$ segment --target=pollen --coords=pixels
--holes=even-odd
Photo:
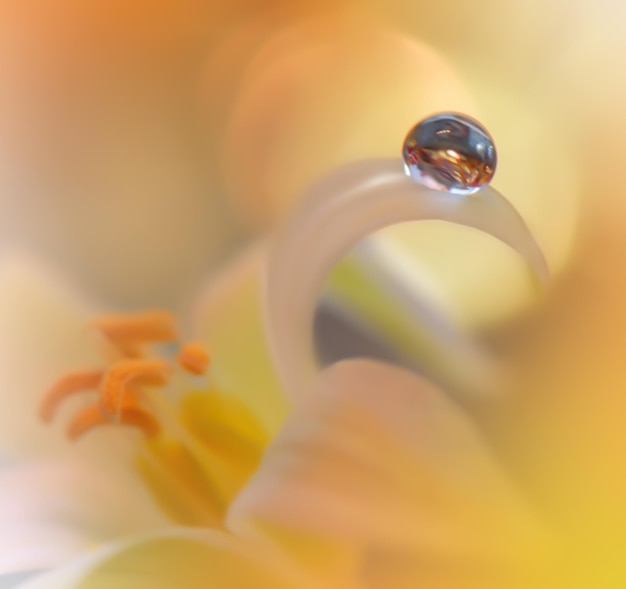
[[[198,342],[190,342],[181,347],[178,357],[178,362],[184,369],[193,374],[197,375],[201,375],[205,374],[210,364],[210,358],[203,345]]]
[[[177,359],[168,360],[150,355],[150,344],[178,341],[178,332],[174,317],[165,311],[153,310],[132,315],[113,315],[100,318],[91,323],[91,327],[116,348],[118,354],[101,369],[70,371],[57,380],[44,397],[40,406],[40,418],[45,422],[51,422],[59,407],[69,398],[79,394],[91,394],[94,400],[76,413],[67,428],[68,437],[74,440],[96,427],[113,424],[134,426],[149,437],[157,435],[160,430],[159,421],[143,400],[147,391],[167,386],[175,369],[176,360],[187,371],[197,375],[205,374],[210,362],[209,356],[200,343],[181,344]]]

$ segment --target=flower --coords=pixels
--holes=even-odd
[[[43,586],[109,583],[178,586],[182,579],[192,587],[209,580],[230,588],[245,582],[290,587],[369,587],[433,575],[439,584],[448,582],[449,566],[425,572],[415,567],[426,554],[463,560],[479,558],[481,583],[494,575],[519,574],[525,561],[541,563],[544,533],[537,518],[501,472],[467,417],[433,386],[402,370],[369,361],[353,361],[338,365],[325,374],[306,403],[294,409],[256,471],[257,461],[272,431],[266,412],[263,426],[238,395],[217,392],[229,375],[220,364],[220,336],[256,338],[248,321],[242,331],[232,322],[225,331],[201,332],[218,342],[210,372],[214,388],[188,393],[189,381],[182,373],[168,391],[162,388],[165,371],[174,369],[162,360],[149,365],[151,393],[139,386],[121,399],[119,418],[136,426],[132,429],[103,424],[107,414],[91,401],[58,416],[73,437],[83,436],[71,444],[55,439],[57,458],[7,470],[2,505],[23,505],[18,514],[6,512],[1,531],[12,536],[12,550],[4,553],[5,567],[50,568],[86,553],[75,562],[32,581]],[[77,332],[77,309],[70,303],[61,314],[64,298],[21,261],[4,272],[4,333],[15,350],[11,361],[15,387],[25,375],[19,357],[24,352],[41,377],[54,365],[75,363],[71,354],[54,356],[69,343],[83,342],[76,351],[84,351],[86,331]],[[106,407],[115,415],[120,397],[106,385],[123,368],[146,359],[128,360],[128,354],[138,353],[136,336],[171,339],[173,326],[167,314],[151,312],[127,318],[113,317],[97,323],[97,327],[115,346],[111,368],[98,378]],[[253,311],[249,292],[235,288],[258,278],[260,253],[253,250],[210,289],[199,312],[203,326]],[[62,434],[58,428],[51,432],[24,412],[37,408],[23,397],[10,411],[15,426],[26,416],[50,454],[50,441]],[[63,407],[60,397],[78,397],[76,384],[67,378],[48,395],[43,416]],[[37,360],[37,340],[46,334],[46,322],[57,344],[48,365]],[[10,317],[24,317],[27,310],[34,338],[26,345],[22,321],[11,324]],[[33,455],[39,450],[21,422],[19,428]],[[280,396],[272,413],[278,424],[282,420]],[[510,541],[495,550],[503,533]],[[264,353],[257,339],[256,360]],[[236,297],[248,297],[246,308]],[[20,445],[14,440],[14,459]]]
[[[516,375],[508,394],[486,406],[477,403],[463,410],[429,383],[403,370],[366,360],[346,361],[324,373],[302,405],[296,406],[278,436],[267,449],[259,469],[228,509],[224,531],[165,529],[166,519],[139,522],[122,519],[123,524],[145,534],[88,554],[72,564],[33,581],[33,587],[98,587],[114,581],[123,587],[176,586],[183,581],[192,587],[214,581],[227,588],[257,581],[259,586],[314,587],[541,587],[619,587],[622,581],[620,532],[625,519],[619,467],[624,443],[620,412],[622,330],[611,329],[622,317],[614,312],[621,299],[622,281],[616,281],[610,264],[598,264],[599,252],[621,247],[624,238],[617,236],[607,243],[605,235],[594,238],[567,279],[556,286],[545,308],[535,318],[502,331],[496,336],[510,360],[515,359]],[[94,490],[87,490],[88,506],[111,497],[102,477],[77,476],[71,490],[94,481]],[[145,496],[124,493],[138,519],[149,502]],[[617,287],[608,299],[589,296],[608,283]],[[113,480],[118,491],[124,480],[107,467],[105,480]],[[118,504],[105,517],[113,525],[124,506]],[[74,521],[85,524],[87,510]],[[63,330],[56,330],[58,341],[63,344]],[[586,284],[586,296],[578,295]]]
[[[141,487],[134,457],[146,441],[113,427],[94,429],[83,440],[60,450],[71,464],[62,468],[49,461],[43,469],[6,470],[6,505],[24,504],[19,513],[6,509],[12,550],[3,555],[24,566],[51,566],[91,547],[92,552],[31,582],[34,587],[119,586],[199,586],[209,579],[226,587],[256,582],[258,586],[375,588],[380,587],[524,587],[597,586],[620,586],[619,531],[624,520],[619,468],[623,438],[619,414],[621,329],[614,333],[623,286],[614,276],[614,256],[602,257],[623,247],[622,234],[605,230],[592,234],[572,273],[553,288],[543,310],[524,322],[492,336],[517,372],[507,395],[487,405],[472,402],[463,410],[433,385],[403,370],[369,361],[342,362],[322,375],[305,401],[294,408],[251,479],[218,517],[199,518],[185,501],[188,495],[171,493],[166,506],[184,506],[188,514],[159,510]],[[28,380],[46,380],[68,368],[97,360],[78,328],[76,298],[47,292],[46,282],[25,272],[22,260],[5,270],[3,282],[2,348],[4,391],[20,391]],[[215,339],[214,378],[252,405],[254,394],[234,384],[252,376],[235,368],[250,365],[242,358],[249,353],[272,374],[262,343],[258,281],[263,249],[251,251],[213,283],[197,311],[197,326],[208,340]],[[7,398],[2,434],[21,433],[32,456],[59,444],[60,432],[47,432],[34,418],[37,403],[28,404],[24,395]],[[273,438],[284,417],[281,400],[270,378],[258,408],[277,402],[273,411],[253,411]],[[219,431],[248,424],[245,411],[228,423],[207,419],[206,425]],[[228,348],[243,353],[230,356],[233,373],[220,366]],[[99,327],[111,336],[125,324],[108,321]],[[184,470],[172,469],[170,481],[184,481]],[[169,527],[180,522],[201,525],[202,530]],[[593,297],[594,289],[606,293],[608,284],[614,289],[610,297]],[[590,383],[601,382],[598,395],[589,397]],[[14,437],[13,460],[21,446]],[[120,501],[111,512],[101,506]],[[39,339],[49,332],[55,344]],[[24,429],[25,411],[30,417],[30,428]],[[167,488],[153,481],[151,490]],[[43,308],[51,298],[57,304]]]
[[[510,155],[522,132],[538,161],[515,163],[504,176],[508,194],[524,203],[530,194],[553,212],[535,218],[554,258],[562,263],[569,253],[575,209],[569,194],[568,134],[560,135],[556,150],[550,118],[571,117],[577,110],[557,102],[557,109],[520,108],[534,92],[544,100],[554,84],[533,85],[539,60],[541,80],[557,81],[564,93],[612,107],[589,119],[602,123],[584,149],[594,203],[572,268],[565,270],[540,310],[490,336],[517,372],[501,401],[482,407],[478,403],[459,409],[441,391],[408,373],[370,362],[346,362],[323,374],[310,399],[292,411],[281,434],[270,444],[259,469],[225,513],[226,531],[157,530],[171,523],[138,486],[137,469],[123,459],[129,436],[106,432],[123,446],[95,460],[105,434],[101,428],[69,448],[44,429],[23,428],[24,397],[16,395],[7,401],[2,435],[15,434],[9,462],[21,449],[35,456],[58,451],[87,468],[8,470],[5,489],[23,492],[24,505],[42,510],[29,521],[41,521],[41,512],[59,514],[59,502],[44,503],[39,492],[26,497],[20,479],[35,489],[71,471],[72,489],[89,501],[65,501],[63,518],[81,522],[81,526],[49,526],[46,541],[25,551],[3,552],[9,560],[19,552],[36,562],[58,563],[88,546],[142,531],[143,536],[100,550],[35,581],[35,586],[622,587],[624,584],[622,536],[626,518],[623,515],[621,191],[614,188],[621,151],[610,135],[619,135],[621,105],[603,99],[597,85],[562,77],[561,63],[546,63],[547,51],[558,28],[563,46],[577,45],[563,24],[563,6],[543,3],[539,42],[534,34],[529,60],[511,50],[510,35],[521,35],[520,18],[497,22],[495,52],[489,35],[477,35],[465,18],[455,18],[446,51],[459,70],[475,80],[469,90],[503,131]],[[82,365],[94,361],[81,338],[65,337],[61,312],[28,312],[28,324],[41,336],[42,326],[53,324],[54,343],[36,355],[32,346],[19,347],[20,337],[11,337],[2,350],[6,391],[43,390],[56,357]],[[238,353],[215,358],[215,376],[242,397],[272,435],[284,418],[284,408],[279,395],[260,396],[255,401],[257,371],[244,368],[264,361],[262,346],[244,361],[250,331],[201,331]],[[460,301],[476,299],[481,303],[459,314],[467,321],[483,327],[487,321],[506,316],[510,299],[466,263],[468,290],[454,291]],[[387,3],[398,21],[415,21],[425,37],[450,24],[446,4]],[[293,81],[291,65],[259,60],[241,89],[244,105],[266,105],[252,90],[264,88],[277,70]],[[271,180],[280,184],[287,153],[316,168],[318,155],[287,141],[264,145],[279,174]],[[77,508],[106,500],[123,487],[124,519]],[[333,67],[333,51],[323,50],[314,76],[302,84],[307,97],[310,79],[342,81]],[[320,24],[298,23],[293,47],[315,46]],[[286,139],[320,129],[317,117],[295,116]],[[492,3],[467,7],[467,19],[494,20]],[[22,514],[9,513],[20,525],[8,530],[9,543],[19,549]],[[209,324],[237,325],[216,306]],[[495,65],[492,75],[475,71],[477,55]],[[620,64],[601,53],[584,71],[597,75],[599,62]],[[458,276],[458,240],[450,243],[452,276]],[[323,43],[336,47],[338,33],[321,27]],[[528,17],[533,4],[515,6],[515,14]],[[41,381],[37,387],[16,386],[19,379]],[[308,183],[296,168],[289,181]],[[276,392],[270,376],[260,389]],[[513,90],[493,82],[502,75]],[[3,319],[6,328],[25,316]],[[584,39],[596,50],[595,34]],[[90,532],[80,537],[67,533],[80,530]]]
[[[2,527],[6,538],[13,537],[11,553],[5,551],[2,568],[47,568],[79,550],[111,538],[177,521],[182,524],[216,523],[221,517],[216,493],[234,494],[248,470],[254,467],[266,440],[283,418],[285,408],[270,371],[264,381],[260,324],[254,291],[246,289],[255,276],[254,253],[247,258],[231,285],[232,277],[225,276],[221,284],[226,293],[211,289],[204,300],[213,301],[200,317],[211,328],[218,368],[212,369],[211,381],[228,383],[229,390],[237,390],[247,377],[228,378],[229,362],[220,366],[219,357],[228,356],[229,340],[242,328],[249,346],[254,350],[253,370],[257,385],[248,392],[251,406],[260,408],[253,416],[238,397],[220,395],[215,391],[202,396],[195,390],[210,386],[199,377],[178,375],[178,389],[189,393],[180,404],[188,426],[185,430],[196,458],[173,436],[160,435],[149,443],[142,443],[143,435],[110,431],[127,428],[96,428],[77,443],[69,443],[62,430],[69,424],[71,437],[79,437],[105,417],[88,391],[78,395],[78,388],[91,388],[99,378],[91,370],[108,366],[96,351],[102,347],[87,326],[89,313],[78,297],[49,270],[21,256],[5,263],[2,274],[3,390],[21,393],[8,395],[2,426],[1,450],[16,466],[5,472],[5,492],[10,496],[2,502],[9,507],[19,497],[20,510],[9,509],[6,515],[21,522]],[[137,316],[129,322],[113,316],[98,331],[111,339],[104,349],[118,367],[141,360],[115,359],[139,351],[132,350],[133,332],[162,339],[172,338],[175,327],[169,315],[160,311]],[[215,421],[211,431],[222,432],[212,457],[201,451],[203,464],[212,463],[218,481],[204,481],[202,472],[182,488],[168,487],[168,469],[187,469],[188,480],[203,443],[211,446],[215,440],[194,438],[204,418]],[[168,419],[176,424],[178,408],[167,410],[167,399],[162,397],[159,422],[130,395],[121,399],[128,412],[120,414],[151,435]],[[38,416],[42,395],[64,371],[86,368],[59,380],[41,409],[43,419],[62,423],[61,431],[43,427]],[[159,500],[171,509],[168,518],[147,495],[138,468],[159,494]],[[55,538],[56,523],[68,519],[82,519],[81,532],[69,537],[60,525],[59,538]],[[205,493],[193,517],[180,511],[193,511],[194,484],[204,484]],[[159,378],[169,378],[170,368],[165,361],[154,361]],[[114,511],[121,516],[116,520],[103,506],[117,500],[119,504]],[[93,494],[92,517],[80,517]],[[200,345],[183,347],[196,361]],[[33,539],[39,521],[43,536],[39,547]],[[250,349],[240,345],[239,361],[245,362]],[[223,485],[218,492],[212,485],[234,484],[229,492]],[[167,501],[170,493],[178,493],[180,501]],[[219,322],[228,316],[234,320],[220,328]],[[228,464],[239,471],[225,477]],[[99,508],[97,497],[106,497]],[[237,325],[237,319],[246,319],[245,323]],[[246,283],[241,289],[240,276]]]

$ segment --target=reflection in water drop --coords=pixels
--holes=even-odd
[[[458,194],[472,194],[488,184],[494,176],[497,158],[494,143],[488,132],[475,120],[465,115],[453,113],[440,113],[423,120],[410,131],[405,140],[403,148],[403,157],[407,174],[420,183],[432,188]]]

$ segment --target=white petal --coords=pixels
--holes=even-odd
[[[311,335],[315,308],[326,277],[336,263],[360,241],[379,229],[409,221],[442,221],[478,230],[497,239],[514,249],[528,264],[543,284],[549,279],[549,271],[544,254],[520,215],[506,199],[491,187],[485,187],[471,199],[461,199],[456,195],[429,189],[407,177],[401,158],[364,160],[339,168],[315,184],[304,197],[305,201],[277,236],[268,263],[265,292],[268,337],[276,370],[287,393],[297,399],[310,385],[317,371]],[[500,373],[498,363],[476,362],[475,342],[468,341],[462,330],[452,324],[441,330],[442,321],[433,322],[431,316],[438,311],[420,297],[405,291],[403,298],[407,302],[418,297],[421,303],[412,309],[429,331],[438,330],[436,357],[444,350],[449,357],[444,363],[437,358],[435,374],[443,370],[449,376],[444,381],[446,390],[452,386],[460,393],[471,395],[497,392],[500,388]],[[426,367],[429,353],[426,349],[423,358]]]
[[[313,585],[282,561],[278,562],[261,546],[252,546],[222,532],[174,530],[150,537],[109,546],[66,567],[41,576],[20,586],[20,589],[108,589],[210,589],[313,589]]]
[[[449,568],[455,562],[509,562],[513,559],[525,560],[543,549],[541,529],[535,517],[504,477],[468,417],[443,394],[410,372],[373,362],[360,360],[337,364],[321,377],[312,396],[299,405],[268,452],[256,476],[235,502],[229,516],[229,527],[243,534],[279,537],[286,531],[368,550],[373,553],[410,555],[412,563],[426,559]]]
[[[133,446],[132,437],[114,428],[103,428],[86,437],[77,444],[69,445],[63,432],[64,426],[73,409],[91,401],[88,396],[67,402],[52,426],[44,425],[38,417],[40,402],[54,381],[68,371],[101,367],[102,359],[97,342],[87,328],[88,321],[98,313],[98,307],[92,303],[58,271],[27,255],[23,254],[4,258],[0,263],[0,454],[14,458],[37,457],[80,452],[92,457],[96,454],[111,455],[111,445],[119,453],[114,459],[129,455],[128,446]]]
[[[97,350],[89,338],[85,325],[89,316],[88,305],[66,285],[61,283],[55,272],[24,254],[3,260],[0,269],[0,402],[2,406],[0,413],[0,446],[4,452],[31,455],[58,450],[64,443],[64,437],[52,429],[44,427],[38,417],[38,406],[41,399],[54,380],[66,371],[77,368],[98,366]]]
[[[167,525],[167,520],[158,511],[137,478],[126,476],[120,469],[103,471],[87,463],[76,461],[47,461],[42,463],[8,469],[0,474],[0,573],[45,569],[64,563],[85,551],[117,538]]]

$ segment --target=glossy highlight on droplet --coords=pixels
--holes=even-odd
[[[436,114],[423,120],[411,129],[403,144],[403,157],[406,173],[416,181],[431,188],[456,194],[469,195],[488,185],[495,173],[497,158],[494,142],[487,130],[479,123],[469,116],[457,113],[446,112]]]

